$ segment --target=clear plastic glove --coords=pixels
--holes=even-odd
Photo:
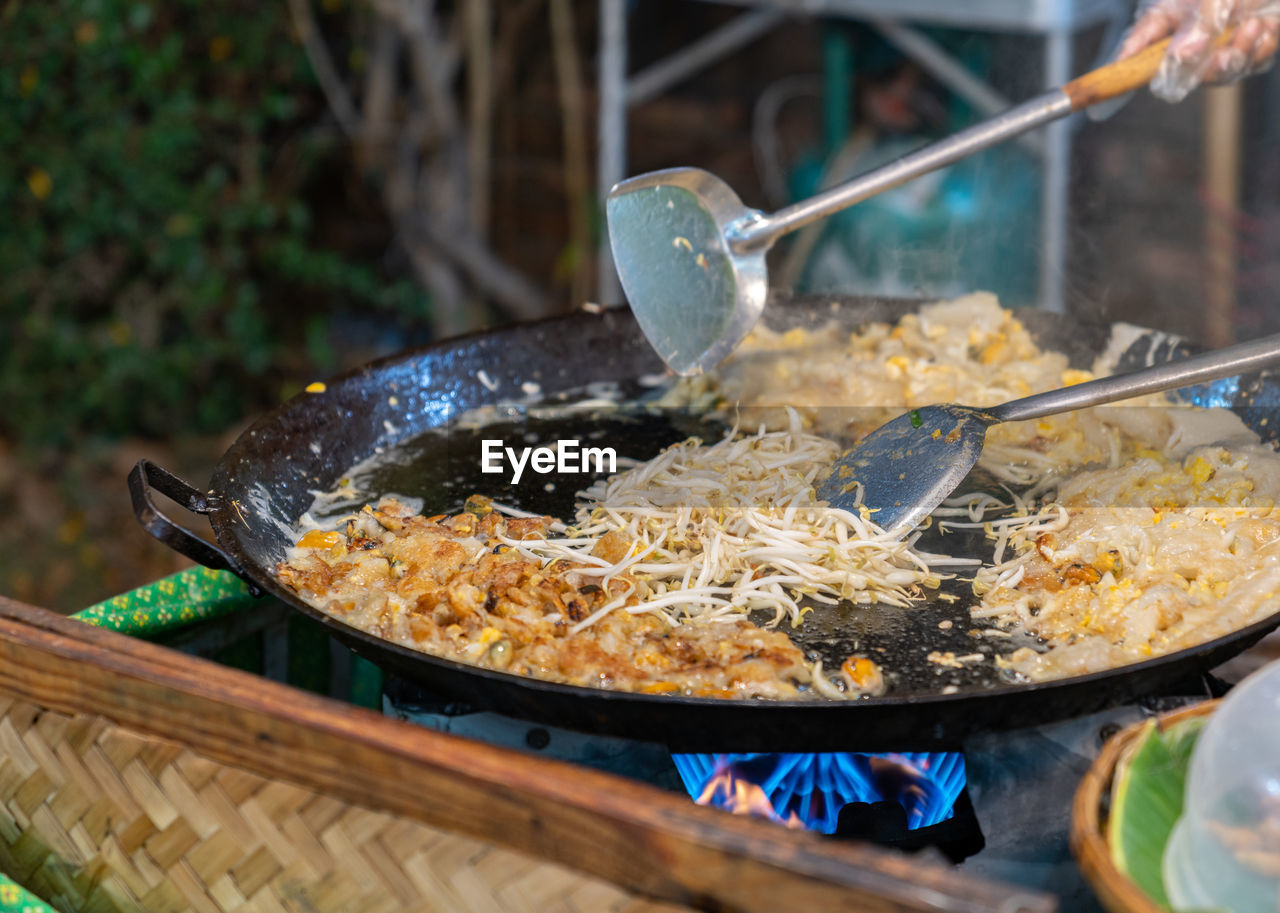
[[[1170,35],[1173,39],[1151,84],[1151,92],[1168,102],[1180,102],[1200,83],[1220,84],[1233,82],[1266,69],[1272,64],[1280,38],[1280,0],[1144,0],[1139,9],[1136,20],[1121,46],[1118,58],[1126,58]],[[1235,32],[1224,44],[1220,40],[1224,32],[1234,26]]]

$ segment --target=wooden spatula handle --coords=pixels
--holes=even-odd
[[[1131,57],[1090,71],[1063,86],[1063,90],[1071,100],[1073,110],[1078,111],[1100,102],[1114,98],[1139,88],[1150,82],[1155,75],[1172,39],[1164,39]],[[1234,34],[1235,28],[1227,28],[1216,38],[1216,45],[1220,47],[1229,42]]]
[[[1171,39],[1165,39],[1126,59],[1106,65],[1086,73],[1063,86],[1063,91],[1070,97],[1073,110],[1078,111],[1103,101],[1117,97],[1146,85],[1155,75]]]

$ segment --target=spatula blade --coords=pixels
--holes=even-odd
[[[964,480],[981,455],[986,430],[995,420],[989,415],[968,407],[946,404],[914,409],[880,427],[839,457],[829,478],[817,490],[818,497],[839,508],[856,510],[857,484],[863,485],[863,505],[872,510],[871,520],[888,531],[905,530],[919,523]]]

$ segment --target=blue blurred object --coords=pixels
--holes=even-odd
[[[841,809],[851,803],[899,802],[905,810],[909,829],[926,827],[951,818],[957,798],[965,786],[965,761],[960,753],[870,753],[819,753],[672,754],[672,759],[690,796],[701,803],[734,811],[731,803],[744,801],[742,796],[760,795],[766,797],[773,814],[764,808],[765,815],[783,823],[798,819],[805,828],[825,834],[835,833]]]
[[[912,297],[954,296],[977,290],[993,291],[1003,303],[1014,306],[1035,304],[1038,289],[1039,179],[1034,162],[1022,147],[1010,145],[994,148],[868,200],[830,218],[798,277],[796,291],[808,293],[851,292]],[[923,137],[899,137],[879,142],[860,157],[851,173],[867,172],[924,144]],[[797,200],[818,192],[822,169],[815,160],[794,170],[790,190]]]
[[[832,216],[821,228],[821,237],[788,272],[799,293],[854,293],[903,297],[952,297],[978,290],[992,291],[1008,306],[1035,305],[1039,294],[1041,177],[1039,162],[1022,145],[1006,144],[976,154],[948,168],[917,179]],[[905,58],[866,26],[828,24],[823,31],[822,147],[800,158],[791,171],[788,189],[792,200],[806,199],[833,184],[877,168],[935,140],[937,136],[892,134],[878,137],[851,161],[841,161],[843,145],[854,142],[853,86],[860,78],[889,70]],[[987,42],[976,35],[934,30],[930,34],[978,72],[989,68],[991,53]],[[955,133],[981,117],[966,102],[952,96],[948,105],[946,131]],[[824,177],[824,170],[839,161],[840,173]]]

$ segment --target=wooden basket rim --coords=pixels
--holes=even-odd
[[[1098,898],[1111,913],[1169,913],[1166,909],[1153,900],[1115,866],[1106,837],[1102,803],[1109,798],[1116,771],[1136,746],[1138,739],[1153,720],[1161,731],[1184,720],[1210,715],[1221,701],[1215,699],[1201,702],[1134,723],[1108,739],[1078,786],[1073,799],[1070,832],[1070,847],[1079,867]]]

